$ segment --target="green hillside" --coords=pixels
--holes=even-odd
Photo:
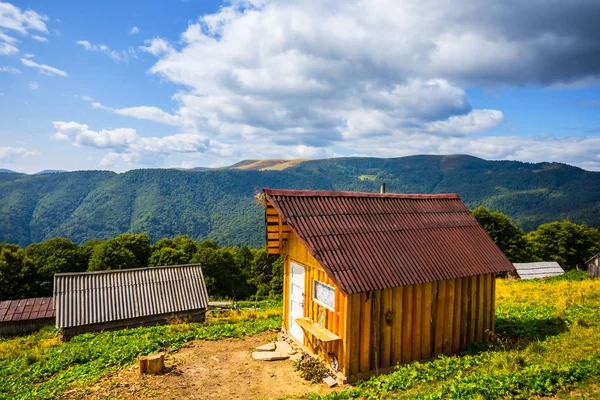
[[[260,246],[264,240],[262,209],[256,205],[253,196],[261,187],[366,191],[377,191],[381,182],[385,182],[389,192],[406,193],[458,193],[470,208],[481,205],[506,213],[525,230],[532,230],[542,223],[559,220],[568,220],[593,226],[600,226],[600,174],[557,163],[536,164],[508,161],[488,161],[469,156],[416,156],[390,159],[370,158],[346,158],[264,162],[255,160],[220,169],[192,171],[169,169],[135,170],[120,174],[104,171],[85,171],[44,175],[0,174],[0,242],[10,242],[25,245],[58,236],[67,237],[78,242],[96,238],[109,238],[123,232],[147,232],[153,240],[185,233],[195,239],[215,239],[219,244]]]

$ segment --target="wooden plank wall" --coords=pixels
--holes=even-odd
[[[328,330],[341,337],[341,341],[324,344],[318,344],[315,338],[309,333],[305,332],[303,345],[309,350],[318,355],[329,364],[328,352],[332,352],[338,360],[339,368],[342,369],[342,362],[344,358],[344,339],[346,323],[344,319],[347,299],[331,280],[314,257],[308,251],[296,235],[291,232],[283,248],[283,253],[285,257],[284,270],[284,281],[283,328],[289,331],[289,274],[290,262],[294,262],[305,267],[305,288],[304,315],[319,323]],[[330,310],[312,300],[312,290],[313,280],[317,280],[335,288],[335,311]]]
[[[495,279],[491,274],[401,287],[379,291],[349,295],[347,301],[347,311],[345,344],[347,357],[343,363],[343,371],[346,376],[353,376],[385,370],[398,364],[431,358],[443,353],[449,355],[464,349],[470,343],[488,339],[490,331],[494,330],[494,305]]]

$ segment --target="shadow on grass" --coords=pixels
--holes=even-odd
[[[564,320],[558,317],[542,318],[537,318],[533,317],[527,318],[514,318],[501,316],[496,318],[496,327],[495,332],[499,337],[514,340],[536,341],[540,340],[544,340],[549,337],[558,335],[569,330]]]

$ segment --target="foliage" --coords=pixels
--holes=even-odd
[[[0,300],[9,299],[14,299],[26,297],[31,293],[35,292],[34,286],[35,278],[34,279],[35,269],[33,263],[26,255],[25,251],[16,245],[6,244],[0,244]]]
[[[532,260],[531,248],[527,240],[523,231],[519,228],[504,214],[498,211],[490,212],[487,208],[480,206],[471,212],[477,220],[507,257],[511,262],[527,262]]]
[[[580,270],[570,270],[560,275],[544,278],[543,277],[543,281],[548,283],[551,282],[561,281],[565,280],[570,281],[582,281],[586,280],[595,279],[593,275],[588,274],[586,271]]]
[[[293,189],[347,190],[377,192],[381,182],[386,182],[389,191],[399,193],[458,193],[468,206],[474,208],[480,205],[510,215],[514,222],[527,231],[535,229],[540,224],[557,220],[565,220],[600,227],[600,174],[561,164],[549,163],[532,164],[508,161],[487,161],[467,156],[414,156],[391,159],[363,158],[342,158],[306,161],[281,171],[260,171],[231,169],[196,171],[185,171],[162,169],[129,171],[121,174],[104,171],[84,171],[36,176],[16,175],[0,180],[0,242],[16,243],[25,246],[55,237],[65,237],[81,244],[91,239],[110,239],[123,232],[147,232],[152,241],[184,234],[195,240],[213,239],[222,246],[245,245],[259,249],[264,242],[264,212],[253,201],[255,187],[272,187]]]
[[[34,284],[34,289],[36,296],[45,297],[51,297],[53,293],[53,278],[55,273],[74,272],[86,271],[89,260],[76,243],[64,238],[54,238],[44,242],[29,245],[25,250],[26,255],[32,262],[35,267],[36,280]]]
[[[323,379],[329,372],[328,368],[325,365],[320,359],[316,357],[307,356],[293,362],[293,367],[295,371],[299,371],[302,378],[312,383],[320,383]]]
[[[600,232],[596,229],[566,221],[564,222],[554,222],[540,225],[537,230],[528,234],[528,238],[532,245],[533,250],[537,257],[545,261],[556,261],[566,270],[578,268],[583,269],[587,268],[586,261],[591,257],[600,251]]]
[[[66,389],[75,385],[85,386],[96,381],[106,374],[131,363],[140,356],[163,350],[180,347],[193,339],[210,340],[239,337],[255,334],[262,331],[279,328],[282,319],[276,314],[271,313],[263,317],[243,318],[232,321],[225,320],[203,323],[191,323],[124,330],[113,332],[90,333],[77,336],[67,343],[63,343],[58,340],[58,331],[54,329],[45,329],[33,335],[9,340],[0,341],[0,399],[45,399],[58,398]]]

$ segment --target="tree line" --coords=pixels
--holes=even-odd
[[[576,269],[587,269],[587,261],[596,254],[600,252],[600,229],[577,224],[567,221],[546,223],[541,225],[534,231],[526,233],[521,229],[506,215],[497,211],[491,212],[486,208],[481,206],[472,211],[474,216],[511,262],[557,261],[565,271]]]
[[[37,297],[51,297],[53,293],[53,281],[55,273],[113,270],[132,268],[201,263],[208,292],[211,297],[245,299],[250,297],[273,298],[282,294],[283,261],[276,257],[269,257],[265,248],[259,249],[252,249],[246,246],[238,247],[222,247],[212,240],[197,242],[184,235],[162,239],[152,245],[147,233],[140,234],[121,234],[109,240],[92,240],[80,245],[66,238],[55,238],[39,243],[32,244],[24,248],[14,244],[0,244],[0,300],[4,300]]]
[[[92,240],[79,245],[66,238],[55,238],[23,248],[14,244],[0,244],[0,300],[36,297],[50,297],[53,293],[53,277],[55,273],[109,270],[195,263],[201,263],[209,295],[213,297],[243,299],[256,296],[260,298],[277,297],[282,294],[283,268],[283,259],[267,255],[266,248],[254,249],[247,246],[235,247],[221,247],[213,240],[196,241],[185,235],[162,239],[152,245],[147,233],[135,234],[126,233],[107,240]],[[491,212],[482,206],[471,212],[509,259],[514,262],[557,261],[566,271],[578,268],[585,269],[587,260],[600,251],[600,230],[566,221],[541,224],[536,231],[526,233],[501,212]]]

